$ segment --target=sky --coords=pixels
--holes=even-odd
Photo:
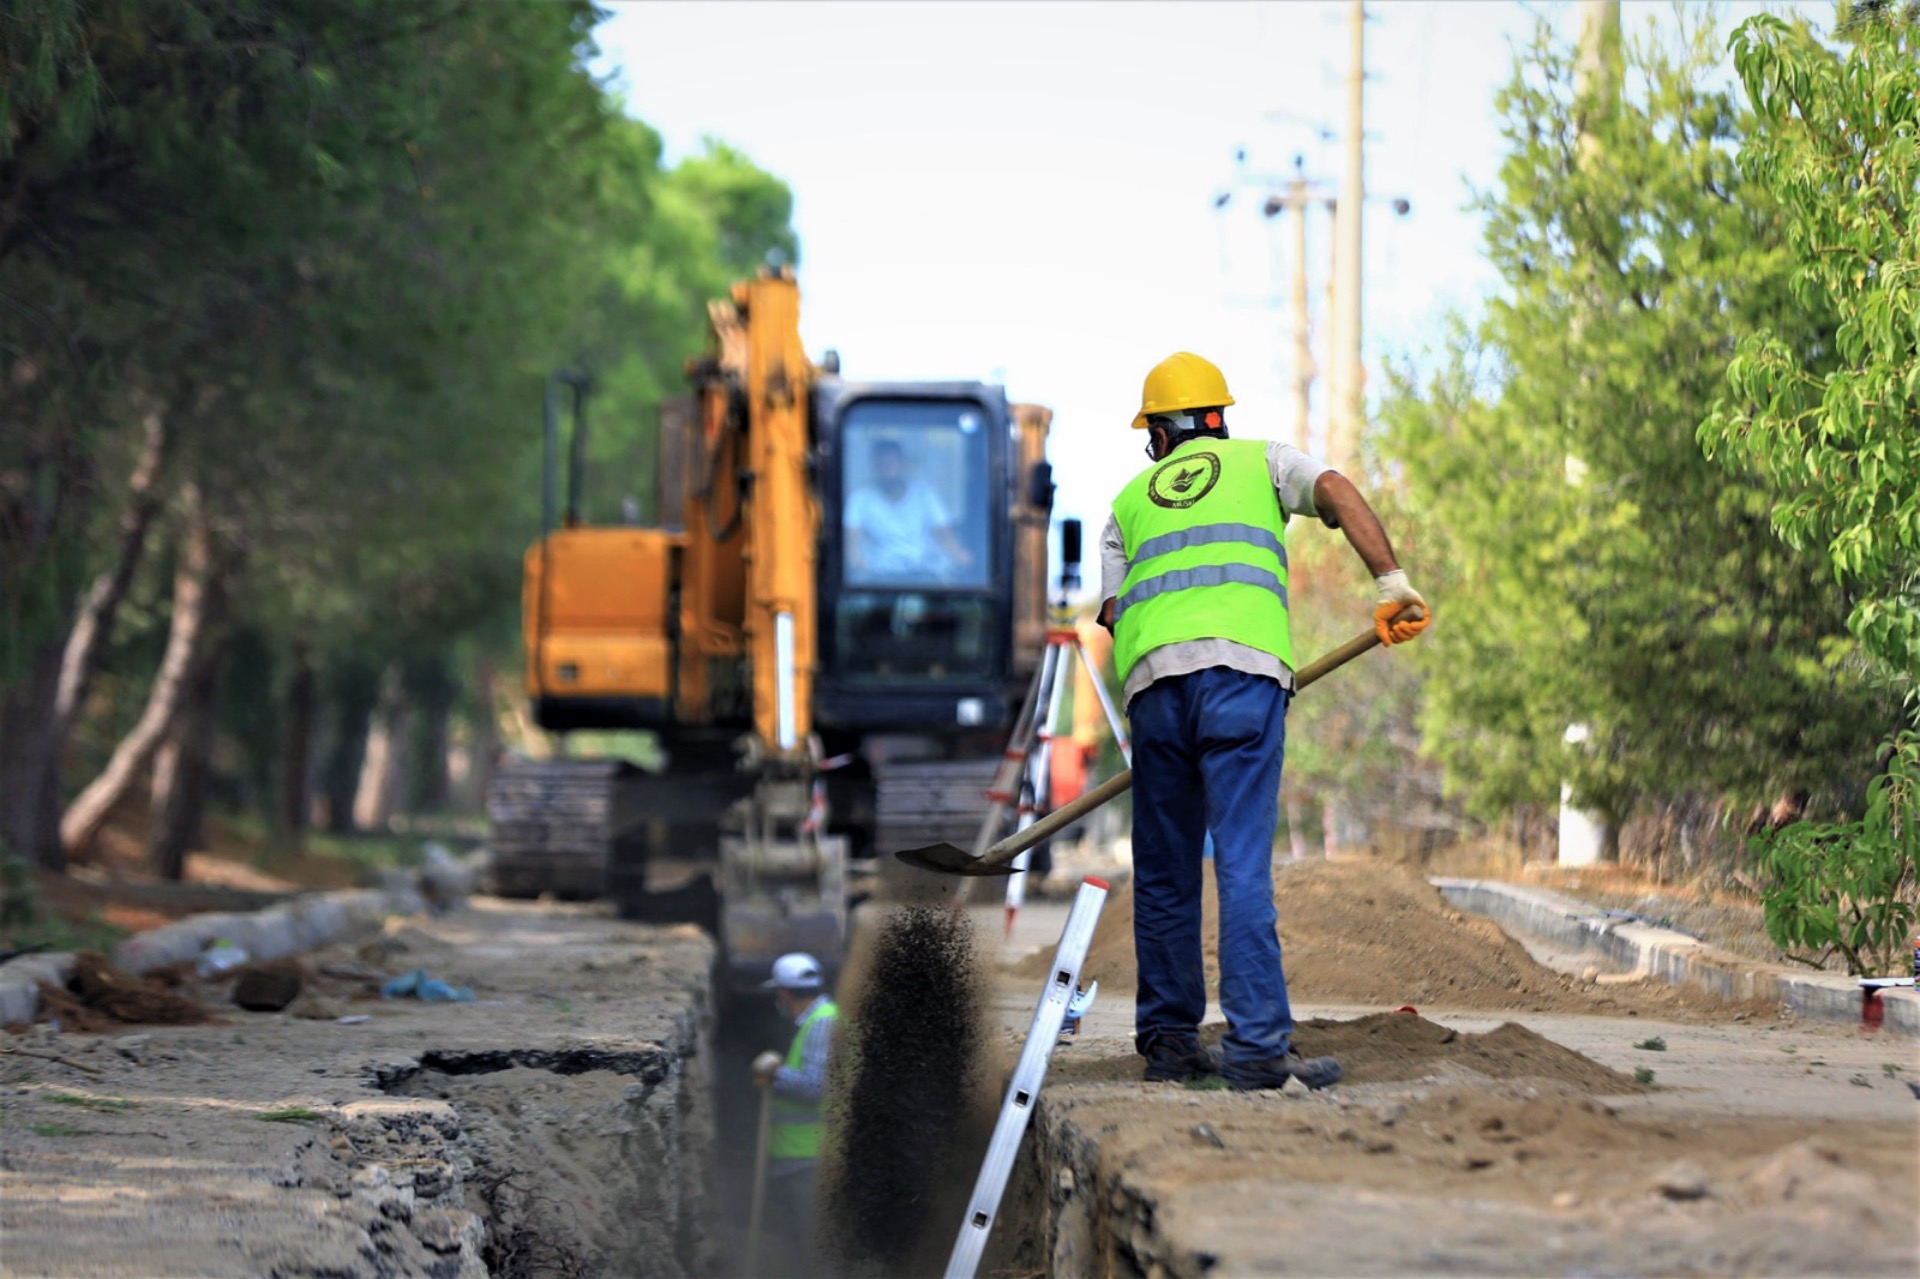
[[[603,73],[634,113],[663,134],[669,163],[721,138],[793,188],[804,340],[815,357],[833,347],[849,380],[976,379],[1004,384],[1011,399],[1051,406],[1058,517],[1079,516],[1097,530],[1116,491],[1146,462],[1131,423],[1147,369],[1174,350],[1194,350],[1222,366],[1237,403],[1229,418],[1238,437],[1292,438],[1291,232],[1259,208],[1302,156],[1307,176],[1336,188],[1343,166],[1350,7],[1344,3],[994,2],[650,2],[615,4],[597,33]],[[1571,39],[1580,21],[1574,4],[1490,0],[1399,0],[1369,5],[1362,357],[1368,368],[1427,348],[1450,310],[1471,310],[1497,283],[1483,258],[1471,193],[1492,187],[1502,150],[1493,100],[1538,19]],[[1316,359],[1327,364],[1325,292],[1330,227],[1315,213],[1309,247]],[[1667,0],[1626,0],[1622,26],[1629,35],[1676,21]],[[1762,6],[1723,4],[1726,27]],[[1323,426],[1324,383],[1316,388],[1315,443]]]

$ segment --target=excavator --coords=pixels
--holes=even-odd
[[[692,395],[662,408],[654,525],[590,526],[580,516],[588,380],[567,372],[548,380],[543,534],[524,556],[522,611],[526,691],[534,721],[560,743],[554,758],[502,761],[488,788],[494,890],[505,895],[611,899],[630,918],[695,918],[715,931],[735,987],[759,981],[779,953],[806,949],[832,964],[843,949],[849,900],[892,874],[890,849],[973,838],[1007,735],[1045,647],[1047,534],[1054,488],[1046,453],[1050,411],[1008,402],[1002,387],[976,382],[854,382],[841,379],[837,353],[812,363],[799,338],[799,290],[790,269],[766,269],[708,305],[709,351],[687,363]],[[572,754],[572,733],[646,729],[665,761],[657,768]],[[563,400],[573,394],[564,511],[557,511]]]

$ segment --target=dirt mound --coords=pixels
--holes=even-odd
[[[174,993],[157,981],[132,975],[116,968],[98,952],[82,952],[75,956],[75,969],[64,988],[44,982],[40,984],[41,1005],[39,1015],[41,1021],[59,1020],[63,1032],[104,1033],[128,1024],[197,1025],[212,1020],[207,1010],[194,1000]]]
[[[1305,1056],[1334,1056],[1341,1064],[1347,1085],[1414,1080],[1447,1074],[1447,1067],[1461,1067],[1490,1079],[1543,1079],[1560,1083],[1584,1093],[1621,1094],[1645,1091],[1632,1079],[1511,1021],[1482,1034],[1463,1033],[1413,1014],[1389,1012],[1346,1021],[1318,1018],[1298,1024],[1293,1045]],[[1053,1075],[1060,1081],[1139,1081],[1142,1061],[1131,1052],[1107,1057],[1075,1057],[1063,1052],[1055,1057]],[[1216,1046],[1225,1028],[1215,1023],[1202,1029],[1202,1039]]]
[[[1480,1034],[1460,1032],[1409,1013],[1379,1013],[1349,1021],[1315,1018],[1297,1026],[1295,1044],[1307,1056],[1330,1055],[1340,1060],[1349,1082],[1410,1080],[1428,1076],[1438,1063],[1459,1064],[1491,1079],[1538,1078],[1560,1081],[1589,1093],[1624,1093],[1644,1091],[1633,1079],[1511,1021]]]
[[[1457,911],[1433,887],[1403,866],[1382,861],[1340,862],[1309,861],[1276,866],[1276,901],[1289,993],[1296,1001],[1397,1006],[1405,1004],[1467,1009],[1588,1012],[1712,1003],[1708,998],[1667,989],[1599,994],[1541,965],[1489,920]],[[1131,989],[1138,983],[1133,943],[1134,912],[1131,884],[1110,895],[1083,969],[1083,979],[1100,981],[1106,989]],[[1203,931],[1208,987],[1217,992],[1218,907],[1211,870],[1205,876]],[[1014,970],[1020,977],[1045,977],[1053,956],[1045,951],[1022,961]]]

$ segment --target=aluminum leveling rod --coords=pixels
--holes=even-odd
[[[946,1269],[944,1279],[973,1279],[980,1261],[1058,1037],[1109,888],[1107,882],[1089,877],[1082,881],[1066,923],[1046,987],[1041,996]]]

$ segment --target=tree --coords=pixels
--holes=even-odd
[[[537,529],[538,389],[548,369],[585,359],[604,376],[617,459],[643,474],[653,410],[701,339],[702,304],[742,262],[793,249],[786,188],[719,144],[667,171],[653,130],[627,118],[586,69],[597,12],[587,1],[103,0],[87,5],[27,0],[0,30],[0,456],[0,839],[57,866],[62,764],[86,783],[66,825],[77,849],[155,761],[165,829],[154,855],[172,869],[200,799],[215,730],[264,735],[260,691],[284,690],[290,740],[248,741],[248,758],[284,757],[302,775],[281,789],[282,825],[298,826],[317,725],[332,724],[327,773],[337,791],[364,738],[370,701],[334,691],[377,686],[386,669],[433,670],[430,721],[442,721],[450,657],[489,669],[513,642],[519,552]],[[185,576],[145,552],[178,525],[182,546],[217,546]],[[236,635],[280,673],[221,660]],[[221,680],[253,681],[248,698],[219,697]],[[219,625],[195,621],[216,600]]]
[[[1735,61],[1759,122],[1739,150],[1743,173],[1779,212],[1792,258],[1791,296],[1803,306],[1834,316],[1830,351],[1809,352],[1775,323],[1761,323],[1742,338],[1726,379],[1729,392],[1699,430],[1701,444],[1731,467],[1752,468],[1768,482],[1773,526],[1790,546],[1819,553],[1851,594],[1849,628],[1911,694],[1920,676],[1920,318],[1920,45],[1910,18],[1887,5],[1860,5],[1845,26],[1855,43],[1844,56],[1821,43],[1808,29],[1765,16],[1742,24],[1732,39]]]
[[[1845,629],[1846,601],[1831,581],[1767,533],[1768,495],[1750,471],[1710,465],[1694,438],[1732,357],[1730,334],[1765,324],[1814,367],[1831,360],[1832,312],[1795,296],[1777,203],[1732,160],[1751,119],[1713,81],[1716,38],[1709,20],[1689,22],[1677,44],[1641,38],[1615,54],[1616,101],[1582,101],[1569,52],[1541,29],[1498,100],[1509,148],[1496,190],[1481,197],[1488,253],[1503,282],[1479,322],[1455,331],[1434,374],[1398,370],[1384,410],[1388,453],[1404,461],[1409,505],[1446,540],[1450,562],[1437,625],[1426,643],[1426,739],[1472,804],[1488,816],[1518,804],[1552,805],[1564,775],[1582,802],[1620,820],[1647,803],[1696,794],[1758,800],[1789,790],[1856,796],[1893,711]],[[1590,746],[1569,751],[1561,740],[1570,722],[1590,725]]]
[[[1802,305],[1834,316],[1828,350],[1810,354],[1775,322],[1752,324],[1726,374],[1727,392],[1698,430],[1702,445],[1729,467],[1753,468],[1766,480],[1773,528],[1785,542],[1821,562],[1849,594],[1848,625],[1891,684],[1907,695],[1910,717],[1920,693],[1920,278],[1920,54],[1912,6],[1862,3],[1841,9],[1840,31],[1851,47],[1832,49],[1806,27],[1763,16],[1741,25],[1732,39],[1735,62],[1758,120],[1739,148],[1741,171],[1778,209],[1791,259],[1793,295]],[[1854,974],[1891,971],[1920,912],[1920,722],[1911,720],[1891,742],[1887,770],[1872,783],[1860,819],[1791,828],[1759,842],[1769,932],[1786,953],[1814,960],[1838,953]]]

